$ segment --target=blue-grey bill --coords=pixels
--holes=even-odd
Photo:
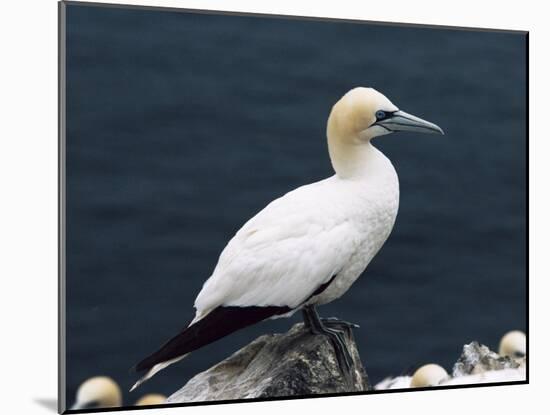
[[[435,124],[400,110],[393,113],[391,117],[377,122],[377,124],[388,130],[393,132],[398,131],[409,131],[425,133],[444,134],[444,132],[440,127]]]

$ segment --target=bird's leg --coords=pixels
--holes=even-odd
[[[310,305],[311,306],[305,306],[302,310],[305,327],[313,334],[321,334],[327,336],[333,345],[340,368],[346,380],[353,386],[353,369],[354,363],[351,354],[346,345],[345,338],[345,331],[341,329],[342,325],[337,328],[330,327],[331,324],[327,325],[321,320],[314,306]]]
[[[307,305],[306,307],[302,308],[302,314],[304,325],[304,327],[312,333],[314,333],[314,329],[313,324],[311,320],[309,308]]]

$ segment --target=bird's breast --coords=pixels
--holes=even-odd
[[[327,289],[312,301],[318,304],[327,303],[343,295],[358,278],[383,245],[392,231],[397,215],[399,203],[399,185],[397,175],[392,167],[386,174],[356,183],[350,189],[345,204],[349,210],[347,215],[348,219],[358,231],[359,236],[356,247],[346,265],[338,273],[336,277]]]

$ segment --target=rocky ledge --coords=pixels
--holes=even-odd
[[[354,366],[354,379],[347,382],[342,375],[332,345],[324,335],[312,335],[305,329],[302,323],[297,323],[288,333],[263,335],[215,366],[195,376],[183,387],[168,398],[166,403],[177,403],[199,401],[227,400],[292,396],[301,396],[365,391],[369,389],[368,378],[358,352],[351,329],[346,331],[346,343],[352,354]]]
[[[371,390],[366,372],[360,358],[351,329],[347,328],[345,342],[353,357],[353,379],[347,380],[342,374],[332,345],[325,335],[311,335],[300,322],[291,328],[287,333],[263,335],[218,364],[194,377],[184,386],[167,399],[166,403],[178,403],[200,401],[210,401],[333,394],[348,392],[362,392]],[[454,365],[450,374],[433,386],[456,385],[519,381],[526,379],[526,360],[500,356],[485,346],[474,341],[463,346],[462,354]],[[411,387],[411,376],[399,376],[395,378],[388,378],[376,385],[375,389],[401,389]]]

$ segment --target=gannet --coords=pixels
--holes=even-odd
[[[187,327],[158,350],[138,363],[133,369],[146,374],[131,387],[131,391],[164,368],[182,359],[191,352],[242,328],[267,319],[289,316],[301,309],[305,325],[312,333],[326,335],[333,345],[344,375],[349,374],[352,359],[343,341],[344,330],[354,325],[334,319],[320,319],[315,307],[331,302],[344,294],[364,270],[389,236],[397,215],[399,200],[398,176],[390,160],[370,143],[373,138],[399,131],[443,134],[442,129],[434,124],[402,111],[387,98],[373,88],[357,87],[345,94],[332,108],[327,123],[328,152],[335,174],[331,177],[296,189],[273,201],[243,225],[224,248],[212,274],[205,282],[194,303],[196,314]]]
[[[403,389],[425,387],[431,387],[457,385],[521,381],[526,379],[526,370],[524,365],[517,368],[509,368],[505,369],[484,371],[462,376],[452,377],[439,365],[430,364],[418,369],[413,376],[400,376],[393,378],[387,378],[375,385],[374,390]]]
[[[71,408],[72,410],[83,409],[99,408],[120,407],[122,404],[122,395],[119,387],[115,381],[109,377],[103,376],[97,376],[89,379],[82,383],[78,389],[75,403]]]
[[[503,356],[507,356],[517,360],[523,359],[526,355],[526,335],[521,331],[515,330],[507,333],[503,336],[500,342],[499,347],[499,355]]]
[[[374,390],[400,389],[427,387],[431,387],[439,385],[442,382],[450,377],[446,370],[439,365],[431,363],[424,365],[416,370],[412,376],[400,376],[393,378],[389,377],[376,384]]]
[[[436,386],[449,377],[449,375],[444,368],[436,364],[428,364],[419,368],[414,374],[411,379],[410,388],[427,387]]]

